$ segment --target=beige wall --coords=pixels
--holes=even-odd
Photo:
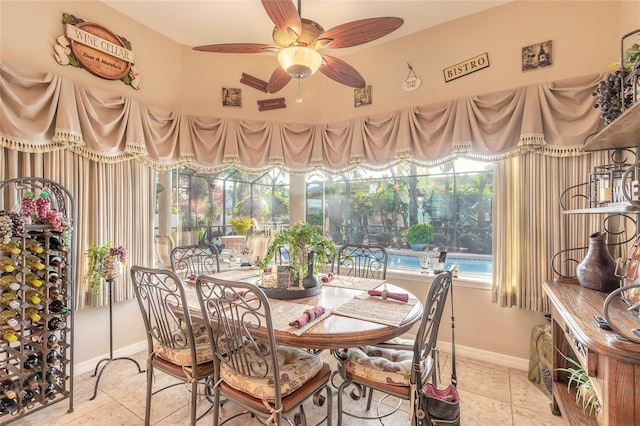
[[[271,55],[226,55],[195,52],[189,47],[178,45],[95,1],[10,1],[2,0],[0,4],[0,58],[64,76],[82,84],[135,98],[141,102],[188,114],[288,122],[329,122],[483,93],[606,70],[608,65],[619,57],[620,35],[640,27],[640,1],[518,1],[443,25],[342,58],[358,69],[373,87],[373,105],[353,108],[353,90],[333,82],[320,74],[301,82],[303,103],[296,104],[298,86],[292,82],[280,94],[268,95],[239,83],[242,71],[267,81],[277,62]],[[489,290],[468,287],[461,283],[456,288],[457,342],[463,349],[502,356],[525,368],[531,326],[544,321],[541,314],[513,309],[502,309],[491,303]],[[118,81],[106,81],[93,76],[83,70],[56,64],[52,52],[56,37],[62,33],[62,12],[72,13],[86,21],[98,23],[130,39],[142,79],[142,89],[136,91]],[[91,369],[108,350],[108,308],[88,308],[76,313],[76,363],[79,371]],[[135,300],[114,306],[115,349],[126,351],[137,345],[145,336]],[[554,66],[524,73],[520,69],[521,47],[550,39],[554,45]],[[443,82],[442,69],[487,51],[491,67],[448,83]],[[242,87],[243,108],[222,108],[221,87]],[[393,280],[419,295],[424,295],[426,283],[419,277],[390,273]],[[257,100],[281,96],[286,97],[287,109],[257,112]],[[399,87],[408,74],[407,61],[424,83],[416,92],[404,92]],[[445,327],[441,336],[448,339]]]

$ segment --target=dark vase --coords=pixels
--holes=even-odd
[[[308,274],[303,279],[302,286],[307,289],[317,287],[320,285],[320,281],[318,277],[314,275],[314,262],[315,252],[311,251],[308,255]]]
[[[615,275],[616,267],[616,263],[610,253],[606,244],[607,232],[598,232],[590,235],[590,242],[587,254],[583,260],[578,265],[576,271],[577,278],[581,286],[594,290],[609,293],[620,287],[620,279]]]

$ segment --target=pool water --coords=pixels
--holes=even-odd
[[[462,255],[455,253],[448,253],[444,269],[448,269],[451,264],[457,264],[460,275],[461,274],[492,275],[492,260],[490,256],[472,255]],[[388,268],[416,269],[421,269],[418,254],[388,252]]]

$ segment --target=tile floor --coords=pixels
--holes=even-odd
[[[562,418],[551,414],[549,408],[550,400],[528,380],[526,372],[458,356],[457,361],[458,387],[461,398],[462,425],[521,426],[564,425]],[[145,373],[139,374],[134,364],[129,361],[118,360],[112,363],[105,371],[101,379],[97,396],[92,402],[88,399],[93,395],[95,378],[90,377],[91,372],[78,377],[74,382],[74,411],[68,414],[69,400],[61,401],[16,421],[11,425],[30,426],[79,425],[102,426],[127,426],[144,425]],[[152,399],[152,426],[189,425],[188,393],[184,386],[176,386],[160,393]],[[407,425],[409,404],[403,400],[400,410],[393,415],[384,419],[382,424],[390,426]],[[307,401],[305,410],[309,424],[315,424],[326,407],[316,407]],[[236,426],[251,426],[260,424],[245,414],[226,424]],[[380,425],[380,421],[367,421],[345,416],[343,425]],[[451,373],[446,354],[441,354],[444,382]],[[364,401],[353,401],[345,395],[346,406],[352,411],[357,411]],[[156,388],[163,383],[168,383],[173,379],[159,372],[156,376]],[[230,404],[226,404],[221,411],[223,417],[239,411]],[[146,352],[139,352],[132,357],[144,365]],[[208,414],[199,421],[199,425],[212,424],[212,415]],[[334,425],[337,421],[337,410],[336,391],[333,398]],[[326,362],[334,362],[333,357],[326,351],[321,354]],[[202,399],[202,408],[207,404],[206,400]],[[5,422],[7,418],[0,418],[0,423]]]

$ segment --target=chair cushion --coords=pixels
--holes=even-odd
[[[298,348],[286,347],[277,347],[277,355],[280,378],[280,392],[283,397],[293,392],[315,376],[323,368],[323,363],[318,356]],[[275,401],[275,389],[271,378],[249,377],[238,374],[223,362],[220,367],[220,376],[229,386],[263,400]],[[258,355],[257,351],[254,346],[247,348],[248,362],[256,364],[258,371],[265,361],[262,356]]]
[[[389,348],[381,348],[374,346],[366,346],[358,348],[350,348],[346,363],[347,374],[350,376],[360,376],[376,382],[395,385],[405,386],[409,386],[413,359],[413,351],[403,350],[397,350]]]
[[[155,355],[175,364],[183,366],[190,366],[192,362],[189,345],[184,342],[186,333],[182,331],[176,331],[173,335],[179,345],[183,345],[186,347],[176,348],[172,348],[159,342],[154,345],[154,351]],[[205,325],[192,325],[196,349],[196,358],[197,364],[201,364],[212,361],[213,357],[212,352],[212,347],[208,338]]]

